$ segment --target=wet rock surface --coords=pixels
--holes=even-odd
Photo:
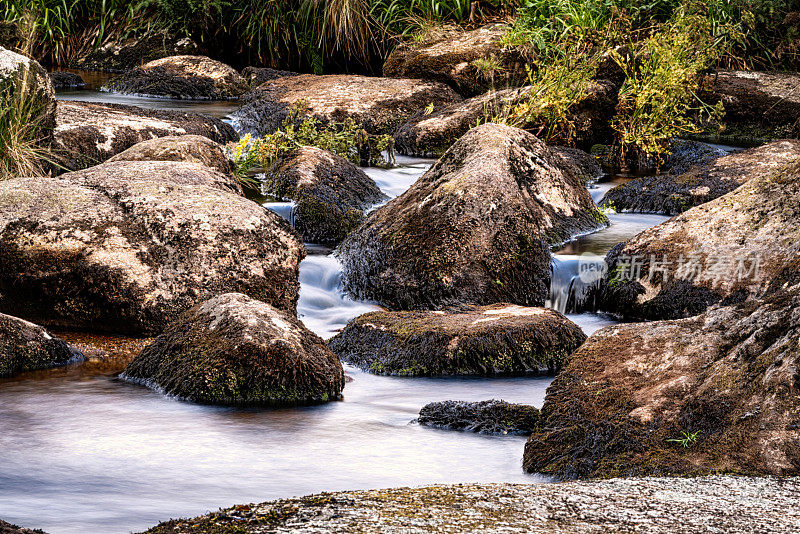
[[[86,56],[79,59],[74,66],[81,69],[121,73],[134,69],[153,60],[174,56],[197,54],[201,52],[201,48],[193,40],[185,37],[181,38],[163,34],[154,33],[121,41],[111,42],[89,52]]]
[[[539,410],[532,406],[508,403],[501,400],[475,402],[451,401],[429,403],[421,409],[417,421],[420,425],[447,430],[464,431],[495,435],[530,435],[534,430],[538,421]]]
[[[179,99],[220,100],[237,98],[247,90],[248,84],[234,68],[205,56],[182,55],[162,58],[147,63],[111,80],[106,87],[116,92],[130,94],[165,97]]]
[[[697,317],[682,320],[616,325],[596,332],[573,354],[549,388],[540,415],[540,429],[531,436],[525,448],[524,466],[527,471],[549,474],[560,478],[727,473],[773,475],[800,475],[800,383],[797,372],[800,361],[800,285],[795,262],[775,283],[764,299],[713,309]]]
[[[688,166],[684,163],[678,162],[673,165],[669,174],[640,178],[616,187],[608,192],[600,204],[620,212],[626,211],[675,215],[729,193],[751,179],[767,175],[784,165],[800,158],[800,140],[780,140],[758,147],[721,157],[713,158],[709,163],[691,166],[682,173],[677,174]]]
[[[769,283],[800,257],[800,239],[797,235],[800,221],[800,160],[771,173],[751,178],[742,186],[728,194],[696,207],[641,233],[626,243],[617,245],[607,254],[608,276],[601,293],[601,308],[630,318],[645,319],[668,319],[692,316],[701,313],[710,305],[721,302],[733,303],[762,295]]]
[[[488,124],[470,130],[423,176],[405,193],[369,215],[366,222],[340,245],[337,253],[343,264],[343,287],[357,298],[377,301],[393,309],[435,309],[461,304],[483,304],[507,302],[523,305],[542,305],[545,301],[550,274],[550,246],[564,242],[574,235],[599,229],[607,224],[605,216],[597,210],[585,186],[543,143],[527,132],[507,126]]]
[[[38,123],[38,133],[42,142],[47,143],[52,139],[52,131],[56,124],[56,109],[55,90],[46,71],[38,62],[25,56],[0,47],[0,93],[8,92],[12,99],[9,103],[15,107],[29,106],[30,111],[30,121]]]
[[[518,374],[522,373],[553,374],[561,365],[566,356],[582,344],[586,337],[579,327],[554,310],[501,304],[497,304],[464,311],[381,311],[367,313],[351,321],[343,331],[330,340],[329,345],[343,361],[377,374],[409,376]]]
[[[78,89],[82,88],[86,85],[81,76],[75,73],[59,71],[48,72],[48,74],[56,90],[74,89]]]
[[[224,147],[218,143],[204,136],[198,135],[183,135],[181,136],[167,136],[143,141],[109,159],[108,162],[125,161],[167,161],[196,163],[214,169],[219,172],[230,176],[234,169],[233,163],[229,158]],[[238,187],[239,192],[242,187]]]
[[[280,199],[295,201],[296,205],[293,218],[294,226],[306,242],[335,245],[365,220],[364,210],[378,202],[387,198],[373,181],[360,169],[342,157],[314,147],[301,147],[291,152],[267,169],[264,175],[263,191],[267,194]]]
[[[60,101],[58,105],[55,138],[56,155],[64,167],[69,170],[81,169],[100,163],[140,142],[154,138],[189,134],[200,135],[222,144],[239,139],[234,128],[218,119],[203,115],[162,110],[153,110],[117,104],[101,104],[67,101]]]
[[[328,349],[323,340],[304,327],[294,316],[239,293],[227,293],[197,305],[183,314],[147,347],[125,368],[122,378],[144,384],[180,398],[196,402],[229,405],[270,405],[303,404],[329,401],[339,397],[344,386],[344,373],[338,358]]]
[[[503,88],[523,84],[527,79],[524,60],[518,50],[502,45],[502,39],[509,29],[506,25],[494,24],[471,30],[463,30],[456,28],[443,28],[433,32],[421,42],[400,44],[387,58],[383,70],[385,76],[391,77],[428,79],[448,84],[462,95],[468,97],[480,94],[494,87]]]
[[[80,359],[80,355],[73,352],[67,343],[49,333],[42,327],[21,319],[0,313],[0,377],[7,377],[19,372],[50,368]],[[3,526],[0,522],[0,533]]]
[[[520,532],[549,533],[554,531],[580,534],[612,530],[623,532],[644,531],[662,533],[680,532],[703,533],[710,529],[739,534],[793,531],[800,519],[795,503],[800,496],[800,482],[795,478],[758,478],[715,476],[695,478],[640,478],[554,484],[470,484],[325,493],[304,497],[237,506],[192,519],[167,521],[149,530],[146,534],[201,534],[217,528],[234,527],[244,533],[283,532],[323,533],[328,532],[367,532],[442,533],[481,532],[516,533]]]
[[[166,162],[114,162],[108,168],[67,175],[68,179],[12,179],[0,183],[0,311],[49,326],[138,335],[158,333],[183,310],[218,293],[237,290],[285,310],[294,311],[298,293],[298,266],[305,254],[301,241],[280,217],[227,189],[217,181],[231,179],[197,164]],[[158,167],[163,170],[134,177],[105,171],[133,163],[141,168]],[[189,172],[175,173],[174,167],[190,167]]]
[[[242,98],[243,106],[232,115],[238,130],[259,135],[271,134],[280,128],[291,107],[302,103],[308,107],[307,112],[324,122],[340,122],[350,117],[370,133],[391,133],[411,116],[431,105],[443,107],[461,99],[452,89],[441,83],[416,80],[368,77],[352,75],[330,75],[318,76],[306,74],[294,76],[285,76],[266,82]]]

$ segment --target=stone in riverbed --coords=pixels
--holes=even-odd
[[[505,304],[497,304],[463,311],[380,311],[367,313],[351,321],[344,330],[329,341],[330,347],[343,361],[377,374],[409,376],[519,374],[524,373],[553,374],[567,355],[581,345],[586,337],[579,327],[554,310],[542,308],[529,308]]]
[[[586,187],[552,151],[532,135],[519,129],[496,124],[485,124],[469,131],[424,175],[404,194],[371,213],[364,224],[345,239],[336,252],[343,264],[343,286],[357,298],[377,301],[393,309],[432,309],[464,304],[487,304],[505,301],[523,305],[543,305],[547,294],[550,275],[550,246],[560,244],[575,235],[601,229],[608,221],[596,207]]]
[[[120,76],[109,81],[106,88],[118,93],[165,97],[177,99],[223,100],[237,98],[247,90],[248,84],[234,68],[205,56],[184,55],[167,57],[155,60],[133,69]]]
[[[249,83],[251,87],[254,87],[275,79],[287,76],[297,76],[299,73],[291,71],[279,70],[271,68],[263,68],[248,66],[242,70],[242,77]]]
[[[238,293],[227,293],[201,303],[184,313],[148,346],[126,368],[122,376],[126,380],[137,382],[193,402],[229,405],[277,405],[318,403],[340,398],[344,384],[344,371],[338,359],[328,348],[323,340],[304,327],[294,316]]]
[[[336,245],[348,234],[362,223],[365,217],[364,210],[378,202],[387,198],[373,181],[360,169],[342,157],[314,147],[300,147],[273,164],[265,173],[264,192],[274,197],[295,202],[294,226],[306,242],[330,245]]]
[[[74,66],[79,69],[122,73],[154,60],[173,56],[201,54],[200,47],[190,38],[157,33],[150,33],[143,36],[139,35],[125,40],[115,40],[96,49],[91,49],[84,57],[78,58]]]
[[[108,162],[121,161],[169,161],[197,163],[216,170],[230,176],[234,169],[233,163],[229,158],[224,147],[218,143],[200,135],[183,135],[162,137],[143,141],[109,159]]]
[[[700,314],[710,305],[720,302],[733,303],[762,295],[771,280],[800,257],[800,159],[775,171],[751,178],[737,189],[712,201],[693,208],[614,247],[606,257],[609,274],[603,284],[600,299],[601,308],[633,319],[673,319]]]
[[[72,351],[67,343],[49,333],[42,327],[21,319],[0,313],[0,377],[7,377],[20,372],[42,369],[63,365],[80,359],[80,355]]]
[[[224,144],[238,139],[235,129],[218,119],[203,115],[163,110],[151,110],[128,105],[87,103],[61,100],[58,104],[55,138],[55,148],[61,164],[68,170],[76,170],[98,164],[142,141],[160,137],[192,134],[204,136],[218,143]]]
[[[56,90],[73,89],[78,89],[82,88],[86,85],[81,76],[75,73],[59,71],[48,72],[48,74]]]
[[[538,421],[539,410],[532,406],[513,404],[500,400],[491,400],[476,402],[450,401],[428,403],[421,409],[417,421],[420,425],[449,430],[456,430],[495,435],[530,435],[534,430]]]
[[[416,80],[370,77],[351,75],[328,75],[320,76],[304,74],[295,76],[284,76],[266,82],[243,97],[243,106],[232,115],[238,130],[260,136],[273,133],[281,127],[291,107],[301,104],[308,105],[307,113],[325,122],[340,122],[350,118],[371,134],[392,134],[396,128],[417,112],[429,106],[443,107],[461,99],[453,90],[441,83]]]
[[[601,206],[612,208],[619,212],[628,212],[657,213],[674,215],[717,198],[734,190],[750,179],[766,176],[782,166],[800,158],[800,140],[782,140],[740,152],[716,158],[704,165],[692,166],[681,174],[672,173],[655,176],[638,178],[609,191],[601,202]],[[684,169],[686,165],[678,165],[672,171]]]

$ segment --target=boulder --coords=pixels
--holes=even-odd
[[[65,175],[65,179],[14,179],[0,182],[0,299],[0,311],[46,325],[82,330],[140,335],[158,334],[179,314],[195,304],[223,292],[237,291],[294,313],[298,294],[298,267],[305,254],[303,245],[281,217],[228,190],[230,178],[195,164],[168,162],[114,162],[98,168]],[[139,172],[120,172],[127,168]]]
[[[75,67],[83,70],[123,73],[136,68],[151,61],[167,57],[198,54],[202,52],[198,44],[189,38],[153,33],[122,40],[115,40],[96,49],[90,49],[88,53],[76,61]]]
[[[761,295],[769,282],[788,265],[800,258],[800,159],[778,170],[751,178],[736,190],[712,201],[693,208],[614,247],[607,255],[608,275],[603,285],[600,302],[603,309],[634,319],[671,319],[692,316],[703,312],[708,306],[720,302],[734,303]]]
[[[365,220],[364,210],[378,202],[387,199],[372,179],[360,169],[342,157],[315,147],[300,147],[274,163],[264,174],[263,190],[265,194],[284,200],[296,202],[293,220],[295,228],[306,242],[335,245]]]
[[[699,166],[708,166],[721,157],[729,155],[731,151],[721,147],[701,142],[689,140],[674,139],[671,141],[669,151],[660,167],[664,170],[673,175],[680,175],[689,171],[692,167]]]
[[[225,293],[195,306],[179,317],[126,367],[121,378],[149,386],[193,402],[229,405],[277,405],[318,403],[340,398],[344,385],[344,373],[340,361],[327,347],[324,341],[306,328],[296,317],[239,293]]]
[[[27,108],[27,123],[32,124],[37,124],[37,135],[39,143],[49,143],[52,138],[52,133],[56,123],[56,108],[55,91],[45,69],[34,60],[22,55],[0,47],[0,102],[3,106],[10,105],[16,109]]]
[[[501,400],[490,400],[478,402],[448,401],[429,403],[421,409],[417,421],[420,425],[449,430],[467,431],[484,434],[499,435],[530,435],[534,430],[538,421],[539,410],[532,406],[508,403]]]
[[[80,75],[72,72],[53,71],[48,73],[49,77],[53,84],[56,90],[77,89],[85,87],[85,83]]]
[[[487,304],[504,301],[524,305],[542,305],[546,298],[550,275],[550,247],[567,241],[574,235],[594,231],[607,225],[607,219],[596,207],[587,189],[550,149],[532,135],[522,130],[497,124],[485,124],[469,131],[424,175],[404,194],[371,213],[364,224],[346,238],[336,252],[343,264],[343,286],[358,299],[377,301],[393,309],[433,309],[462,304]]]
[[[506,25],[492,24],[472,30],[464,30],[453,27],[443,28],[431,33],[419,43],[402,43],[392,52],[384,63],[383,72],[385,76],[403,78],[416,78],[432,80],[448,84],[465,97],[474,96],[496,87],[501,88],[524,84],[527,80],[524,58],[517,48],[504,46],[502,39],[509,29]]]
[[[579,178],[582,183],[587,184],[594,182],[603,175],[603,170],[596,157],[579,148],[560,146],[551,146],[550,149],[553,154],[560,159],[562,166]]]
[[[165,97],[177,99],[204,100],[220,100],[237,98],[247,90],[248,84],[235,69],[225,64],[204,56],[183,55],[167,57],[151,61],[109,81],[105,88],[121,93]]]
[[[789,271],[794,285],[774,284],[764,299],[715,309],[693,318],[611,326],[597,332],[572,355],[549,389],[540,415],[539,429],[531,435],[524,452],[524,466],[527,471],[548,474],[559,478],[719,474],[800,475],[800,353],[800,287],[796,262]]]
[[[110,158],[108,162],[125,161],[167,161],[196,163],[216,170],[230,176],[234,170],[234,166],[223,146],[202,135],[182,135],[161,137],[143,141]]]
[[[279,70],[271,68],[264,68],[249,66],[242,70],[241,74],[251,87],[257,86],[269,81],[286,76],[297,76],[299,73],[291,71]]]
[[[0,520],[0,534],[47,534],[43,531],[38,529],[34,530],[21,527],[8,523],[4,521]]]
[[[65,364],[79,359],[80,355],[74,353],[64,341],[52,335],[43,328],[39,326],[21,319],[0,313],[0,377],[7,377],[19,372],[38,370]]]
[[[352,75],[328,75],[320,76],[304,74],[295,76],[283,76],[269,81],[242,97],[243,106],[232,115],[238,130],[260,136],[272,133],[280,129],[291,107],[302,106],[307,113],[325,122],[340,122],[346,119],[352,119],[371,134],[391,134],[412,115],[430,106],[443,107],[461,99],[453,90],[441,83],[416,80],[369,77]]]
[[[237,140],[238,136],[232,127],[218,119],[199,114],[160,110],[154,110],[124,105],[60,101],[58,105],[55,144],[58,158],[62,166],[72,171],[98,164],[142,141],[160,137],[191,134],[204,136],[218,143],[225,143]]]
[[[773,142],[763,146],[712,159],[709,163],[692,166],[682,174],[674,174],[687,166],[677,162],[669,174],[638,178],[610,190],[600,203],[602,207],[612,208],[619,212],[632,212],[655,213],[674,215],[729,193],[750,179],[769,175],[781,166],[800,158],[800,140],[784,140]]]
[[[552,374],[559,369],[564,358],[582,344],[586,337],[579,327],[554,310],[543,308],[530,308],[505,304],[496,304],[462,311],[380,311],[367,313],[351,321],[344,330],[329,341],[329,346],[343,361],[377,374],[409,376],[464,375],[491,376],[501,374]]]

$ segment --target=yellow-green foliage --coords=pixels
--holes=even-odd
[[[44,164],[48,159],[48,150],[43,141],[46,136],[42,126],[45,119],[44,112],[45,104],[39,96],[32,91],[32,86],[26,78],[15,82],[9,80],[5,87],[0,84],[0,180],[20,176],[37,176],[45,174]],[[27,68],[22,75],[24,77],[32,75]]]

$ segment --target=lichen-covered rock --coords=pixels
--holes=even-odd
[[[519,85],[527,81],[524,59],[518,49],[503,45],[502,40],[509,27],[498,24],[493,24],[472,30],[463,30],[454,27],[442,28],[433,32],[420,42],[401,44],[391,53],[384,64],[383,75],[391,77],[427,79],[449,84],[465,97],[478,95],[494,87],[505,87]]]
[[[329,245],[336,245],[348,234],[362,223],[365,218],[363,211],[378,202],[387,198],[378,187],[363,171],[342,157],[314,147],[301,147],[291,152],[273,164],[264,174],[263,192],[271,196],[296,203],[293,220],[295,228],[307,242]]]
[[[233,172],[234,166],[223,146],[202,135],[183,135],[161,137],[143,141],[110,158],[108,162],[123,161],[165,161],[197,163],[216,170],[229,176]]]
[[[351,75],[331,75],[319,76],[304,74],[296,76],[282,76],[267,82],[242,97],[243,106],[232,115],[238,130],[259,136],[272,133],[279,129],[287,116],[290,108],[302,103],[308,113],[324,122],[341,121],[351,118],[371,134],[391,134],[412,115],[430,106],[443,107],[461,99],[452,89],[441,83],[416,80],[370,77]]]
[[[106,86],[110,90],[121,93],[165,97],[177,99],[212,100],[236,99],[247,90],[248,84],[235,69],[221,62],[202,56],[183,55],[161,58],[147,63],[111,80]]]
[[[523,130],[496,124],[486,124],[470,130],[424,175],[405,193],[369,215],[365,223],[345,239],[337,253],[343,264],[343,282],[345,289],[358,298],[377,301],[393,309],[441,308],[461,304],[487,304],[504,301],[524,305],[542,305],[545,301],[550,275],[550,246],[564,242],[576,234],[590,232],[606,225],[607,219],[596,207],[584,185],[540,140]]]
[[[692,316],[703,312],[709,305],[721,302],[732,303],[761,295],[771,280],[800,257],[800,160],[776,171],[752,178],[733,192],[691,209],[659,225],[642,232],[629,241],[613,248],[606,257],[609,275],[603,285],[600,300],[602,308],[634,319],[671,319]]]
[[[72,72],[56,71],[48,72],[48,74],[56,90],[75,89],[83,88],[86,84],[80,75]]]
[[[501,400],[490,400],[477,402],[449,401],[429,403],[421,409],[417,421],[420,425],[449,430],[455,430],[497,435],[530,435],[534,430],[538,421],[539,410],[533,406],[507,403]]]
[[[83,169],[100,163],[140,142],[159,137],[184,135],[188,134],[201,135],[221,144],[237,140],[238,136],[232,127],[218,119],[203,115],[163,110],[154,110],[125,105],[59,101],[57,112],[57,126],[55,132],[55,148],[61,164],[69,170]]]
[[[229,191],[222,179],[231,179],[197,164],[166,162],[114,162],[103,168],[68,174],[66,179],[14,179],[0,182],[0,311],[45,325],[138,335],[157,334],[182,311],[221,292],[238,291],[284,310],[294,311],[298,294],[298,267],[306,251],[283,219],[251,201]],[[161,171],[122,174],[111,169],[124,170],[128,164],[142,169],[157,168]]]
[[[80,359],[80,355],[72,351],[67,343],[49,333],[42,327],[21,319],[0,313],[0,377],[7,377],[19,372],[43,369],[65,364]]]
[[[134,359],[126,368],[122,377],[194,402],[229,405],[279,405],[323,402],[339,398],[344,385],[344,371],[338,359],[327,347],[324,341],[306,328],[293,316],[239,293],[226,293],[201,303],[184,313]]]
[[[794,285],[777,282],[763,300],[714,309],[694,318],[612,326],[596,332],[577,352],[573,353],[549,389],[540,416],[540,429],[531,436],[525,448],[524,469],[564,478],[660,475],[690,475],[720,473],[782,475],[800,475],[800,382],[797,370],[800,366],[800,288],[796,265],[788,271]]]
[[[603,175],[603,170],[595,157],[583,150],[573,147],[555,146],[551,146],[550,149],[553,154],[559,158],[563,166],[568,169],[585,184],[595,181]]]
[[[38,142],[45,144],[51,142],[53,130],[56,124],[56,109],[55,90],[45,69],[34,60],[22,55],[0,47],[0,101],[4,106],[8,105],[29,110],[29,123],[37,125]]]
[[[195,55],[202,52],[198,44],[189,38],[156,33],[152,33],[120,41],[115,40],[96,49],[91,49],[85,57],[79,58],[74,66],[79,69],[123,73],[154,60],[168,57],[186,55]]]
[[[601,206],[612,208],[619,212],[630,212],[657,213],[674,215],[717,198],[734,190],[750,179],[766,176],[782,166],[800,158],[800,140],[780,140],[758,147],[721,157],[713,158],[709,163],[692,166],[681,174],[675,172],[684,169],[687,165],[678,163],[668,174],[639,178],[610,190],[601,202]]]
[[[531,308],[505,304],[496,304],[463,311],[381,311],[367,313],[351,321],[344,330],[329,341],[330,348],[344,361],[375,373],[406,376],[522,374],[520,373],[553,374],[567,355],[581,345],[586,337],[579,327],[554,310],[542,308]]]

